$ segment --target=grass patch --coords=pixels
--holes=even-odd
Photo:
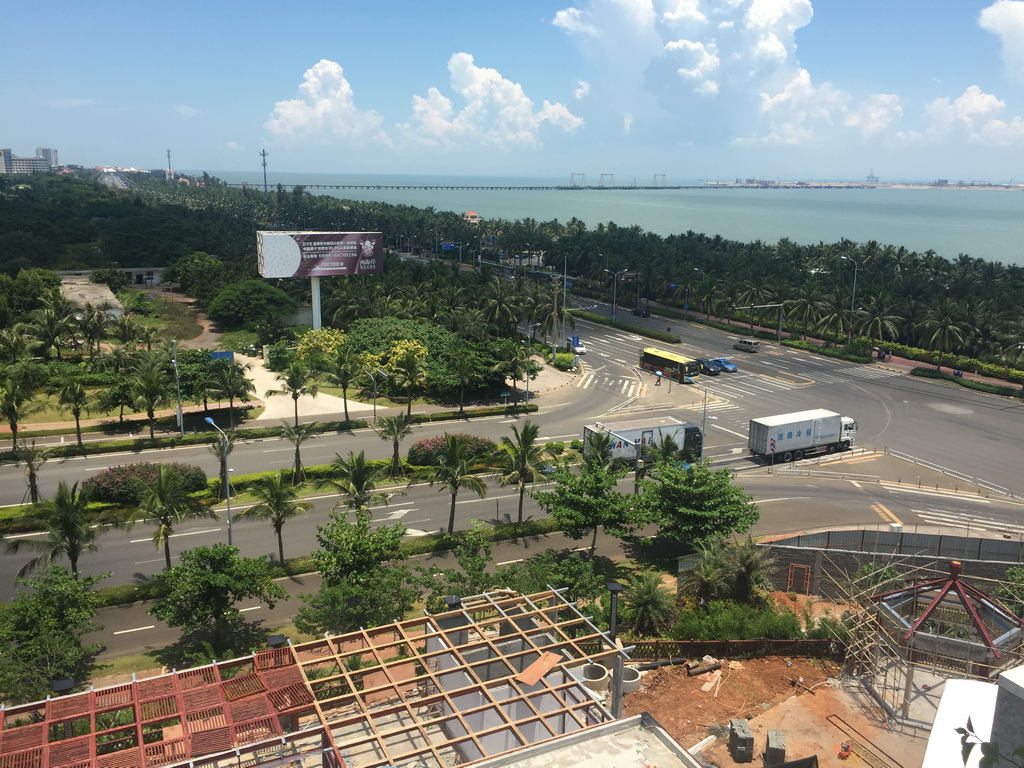
[[[167,339],[187,340],[197,338],[202,332],[202,327],[199,323],[192,309],[183,303],[157,295],[151,299],[154,305],[154,312],[148,317],[143,319],[144,325],[157,328]]]
[[[242,330],[223,332],[220,337],[219,344],[222,349],[235,352],[240,354],[244,354],[244,350],[251,345],[257,345],[257,337],[254,332]]]

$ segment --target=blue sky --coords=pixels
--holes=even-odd
[[[862,179],[872,170],[884,180],[1024,180],[1024,0],[514,0],[307,0],[298,3],[258,0],[177,0],[173,2],[16,0],[5,7],[0,88],[0,145],[27,156],[40,146],[57,148],[64,163],[162,168],[169,148],[176,170],[259,170],[261,148],[274,172],[544,176],[568,181],[571,173],[585,173],[590,184],[610,172],[620,184],[664,174],[668,184],[695,179]]]

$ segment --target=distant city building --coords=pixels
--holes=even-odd
[[[40,149],[36,152],[44,151],[49,153],[46,157],[42,156],[24,157],[14,155],[11,149],[0,149],[0,173],[13,174],[24,174],[48,171],[56,165],[57,151],[50,149]],[[51,160],[55,164],[51,166]]]
[[[46,160],[50,168],[56,168],[59,166],[58,157],[58,152],[56,149],[40,147],[36,149],[36,156]]]

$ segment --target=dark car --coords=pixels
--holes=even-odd
[[[646,307],[637,307],[632,310],[632,315],[640,317],[651,317],[651,311]]]
[[[718,375],[723,370],[714,360],[706,359],[696,359],[700,366],[700,370],[701,374],[710,375]]]
[[[714,363],[717,363],[721,370],[725,372],[738,372],[738,367],[726,358],[717,358],[710,361]]]

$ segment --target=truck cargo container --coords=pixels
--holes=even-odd
[[[761,458],[785,462],[796,461],[809,456],[848,450],[854,445],[857,425],[853,419],[825,409],[810,410],[753,419],[749,422],[748,447],[750,453]]]
[[[611,438],[611,458],[622,460],[633,466],[638,458],[642,459],[648,446],[659,444],[665,436],[671,436],[676,444],[681,450],[690,454],[694,460],[700,459],[702,455],[703,438],[701,430],[697,425],[670,417],[657,417],[646,419],[613,423],[597,423],[585,426],[583,438],[584,454],[586,458],[591,435],[598,434],[608,434]]]

